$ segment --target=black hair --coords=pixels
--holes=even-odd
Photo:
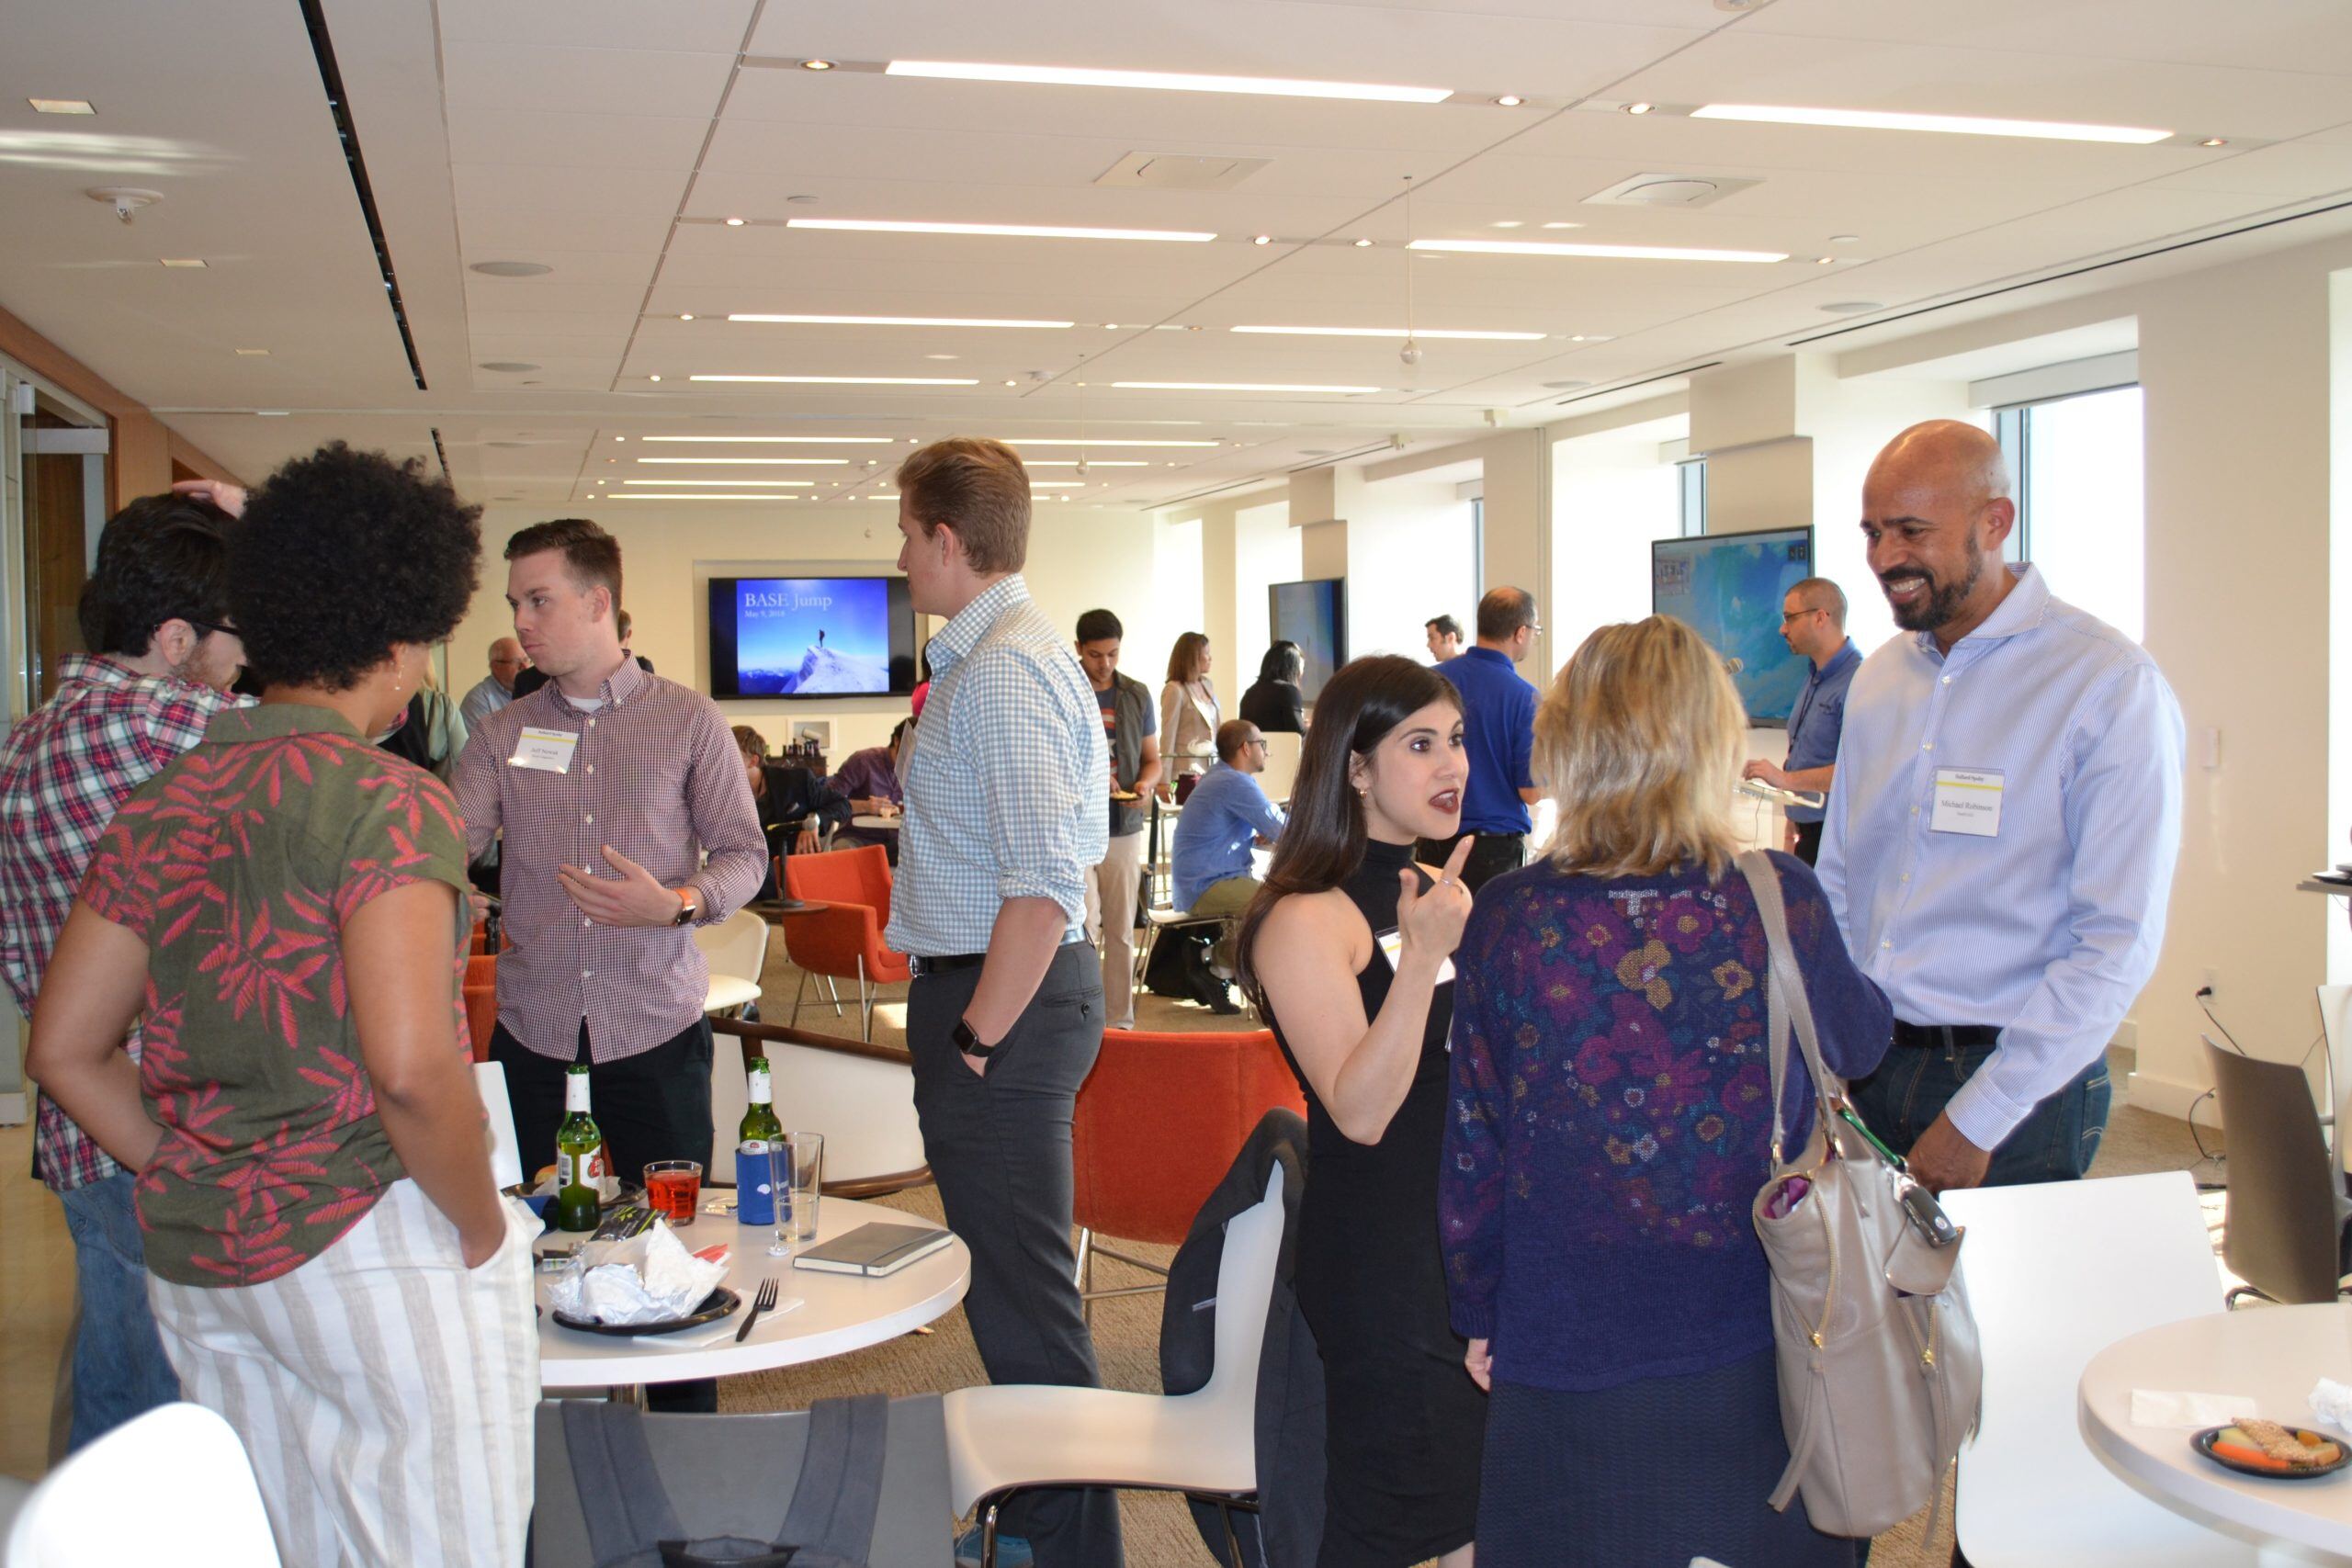
[[[1263,1014],[1269,1008],[1252,964],[1254,943],[1274,905],[1289,895],[1323,892],[1344,883],[1363,863],[1366,835],[1363,803],[1350,781],[1351,759],[1371,753],[1394,728],[1424,707],[1442,701],[1460,710],[1461,699],[1453,685],[1429,667],[1402,656],[1382,655],[1354,660],[1340,669],[1321,689],[1293,787],[1288,818],[1275,847],[1266,878],[1243,916],[1237,942],[1240,982]]]
[[[567,571],[582,592],[600,585],[607,590],[618,629],[623,581],[621,548],[612,536],[591,519],[566,518],[548,521],[521,529],[511,536],[503,556],[509,562],[544,551],[560,550],[564,555]]]
[[[1076,641],[1081,645],[1104,640],[1123,641],[1124,634],[1123,625],[1115,614],[1105,608],[1094,608],[1083,613],[1078,619],[1076,626]]]
[[[254,493],[229,554],[228,593],[252,665],[266,682],[348,691],[399,643],[431,644],[447,637],[469,605],[480,578],[480,508],[461,503],[447,479],[425,479],[419,458],[398,464],[380,452],[358,451],[338,441],[281,468]]]
[[[1462,626],[1457,619],[1447,613],[1431,618],[1425,623],[1425,627],[1435,630],[1440,636],[1460,641],[1464,634]]]
[[[80,594],[76,614],[84,644],[92,653],[138,658],[146,654],[159,627],[171,619],[188,621],[201,632],[230,621],[227,592],[229,542],[236,525],[229,514],[199,498],[167,493],[140,498],[128,503],[107,523],[100,537],[96,568]]]
[[[1285,639],[1273,642],[1262,658],[1258,680],[1267,682],[1284,682],[1295,683],[1304,674],[1305,665],[1303,651],[1295,642]]]

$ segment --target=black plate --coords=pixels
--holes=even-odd
[[[2210,1461],[2234,1472],[2262,1479],[2292,1481],[2330,1474],[2352,1461],[2352,1447],[2345,1439],[2308,1429],[2288,1426],[2287,1430],[2298,1437],[2315,1437],[2337,1446],[2337,1457],[2331,1462],[2284,1470],[2273,1470],[2250,1466],[2214,1452],[2213,1446],[2222,1432],[2230,1429],[2229,1425],[2199,1430],[2191,1439],[2193,1447]]]
[[[722,1286],[712,1291],[693,1314],[676,1319],[646,1324],[626,1325],[607,1325],[598,1320],[579,1318],[558,1310],[551,1314],[556,1324],[577,1331],[610,1336],[632,1337],[672,1333],[714,1322],[732,1313],[742,1303],[740,1295]]]

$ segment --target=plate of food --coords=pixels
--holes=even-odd
[[[577,1331],[613,1336],[646,1336],[673,1333],[718,1320],[738,1309],[741,1300],[737,1293],[722,1286],[713,1290],[692,1314],[677,1318],[648,1323],[620,1325],[605,1323],[597,1319],[578,1317],[559,1309],[553,1314],[555,1323]]]
[[[2231,1425],[2203,1429],[2190,1439],[2199,1452],[2221,1466],[2243,1474],[2277,1479],[2306,1479],[2331,1473],[2344,1467],[2348,1458],[2346,1443],[2321,1432],[2282,1425],[2274,1421],[2248,1418]]]

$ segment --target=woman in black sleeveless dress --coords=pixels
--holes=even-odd
[[[1298,1234],[1297,1294],[1325,1362],[1327,1416],[1327,1504],[1318,1568],[1406,1568],[1433,1557],[1467,1568],[1475,1529],[1486,1399],[1464,1368],[1464,1343],[1450,1331],[1437,1221],[1439,1164],[1447,1105],[1452,953],[1471,908],[1458,879],[1465,848],[1442,871],[1414,865],[1413,841],[1454,836],[1466,774],[1458,697],[1444,680],[1411,660],[1381,656],[1347,664],[1325,687],[1294,789],[1292,814],[1239,937],[1243,976],[1301,1081],[1308,1104],[1310,1160]]]

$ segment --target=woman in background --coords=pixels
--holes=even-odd
[[[1209,675],[1212,661],[1209,640],[1204,633],[1188,632],[1181,636],[1172,648],[1166,680],[1160,694],[1159,734],[1161,753],[1168,762],[1166,777],[1160,787],[1161,798],[1182,800],[1192,787],[1184,780],[1197,777],[1216,762],[1215,734],[1222,720],[1220,706]]]
[[[428,655],[469,606],[479,572],[478,508],[461,506],[447,482],[338,443],[285,466],[254,494],[230,550],[228,600],[263,690],[260,705],[217,714],[200,743],[133,793],[100,839],[34,1015],[31,1066],[45,1089],[137,1179],[153,1316],[188,1399],[220,1413],[244,1443],[284,1562],[365,1565],[522,1564],[533,1472],[530,1420],[540,1392],[528,1209],[497,1194],[463,1019],[465,842],[456,801],[444,784],[374,744],[401,719]],[[134,1061],[119,1044],[144,1006],[143,1053]]]
[[[1815,1532],[1799,1500],[1778,1513],[1766,1501],[1789,1461],[1778,1399],[1766,1263],[1749,1213],[1770,1172],[1769,948],[1748,883],[1733,866],[1732,789],[1742,759],[1743,707],[1720,661],[1687,625],[1656,616],[1596,630],[1555,679],[1536,716],[1532,767],[1560,811],[1546,858],[1483,886],[1460,950],[1441,1194],[1453,1326],[1470,1339],[1469,1370],[1492,1390],[1478,1524],[1482,1568],[1680,1568],[1700,1555],[1744,1568],[1825,1568],[1853,1563],[1855,1542]],[[1792,942],[1829,1066],[1849,1078],[1871,1072],[1887,1046],[1893,1015],[1884,996],[1854,966],[1812,869],[1775,852]],[[1798,1060],[1788,1129],[1792,1150],[1811,1123],[1811,1087]]]
[[[1304,653],[1296,643],[1280,639],[1272,643],[1262,659],[1258,680],[1246,690],[1240,703],[1238,716],[1257,726],[1261,733],[1305,734],[1304,698],[1299,683],[1305,673]]]
[[[1464,1342],[1449,1329],[1437,1225],[1438,1160],[1446,1116],[1446,1041],[1453,1000],[1449,962],[1472,904],[1459,879],[1464,848],[1441,872],[1413,863],[1415,840],[1454,836],[1467,773],[1458,694],[1441,676],[1408,659],[1377,656],[1346,664],[1325,687],[1266,881],[1245,915],[1238,941],[1241,976],[1300,1080],[1308,1104],[1310,1172],[1299,1213],[1295,1292],[1325,1362],[1328,1495],[1318,1568],[1408,1568],[1435,1556],[1448,1568],[1469,1568],[1486,1399],[1463,1370]]]

